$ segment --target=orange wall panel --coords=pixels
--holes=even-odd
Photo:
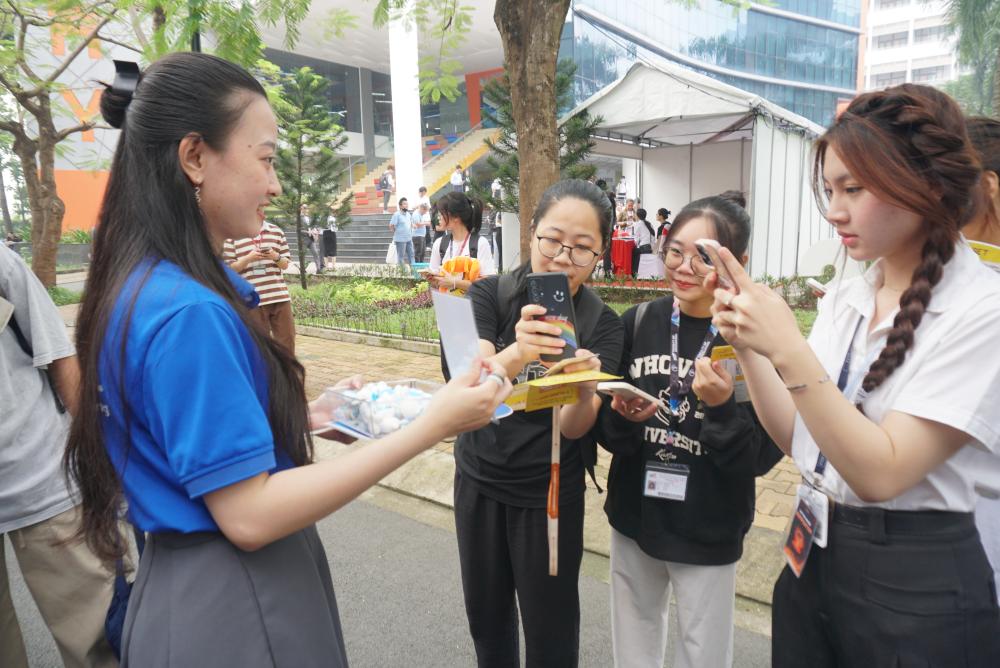
[[[109,175],[108,171],[56,170],[55,177],[58,194],[65,204],[65,214],[62,227],[63,231],[78,229],[89,231],[96,226]]]

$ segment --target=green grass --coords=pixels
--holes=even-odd
[[[80,302],[82,298],[82,293],[77,292],[57,286],[48,288],[48,292],[54,303],[58,306],[62,306],[70,304],[75,304]]]

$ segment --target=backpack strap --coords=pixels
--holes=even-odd
[[[24,353],[33,363],[34,357],[33,349],[30,342],[24,334],[18,323],[16,309],[10,318],[8,325],[15,337],[19,346]],[[66,413],[67,409],[57,391],[50,368],[40,369],[52,394],[59,413]],[[2,291],[0,291],[0,297],[6,298]]]

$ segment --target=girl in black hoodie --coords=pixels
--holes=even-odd
[[[726,345],[711,323],[712,292],[701,285],[709,270],[693,245],[696,239],[713,238],[739,258],[745,256],[751,225],[740,195],[738,199],[715,196],[691,202],[677,217],[666,238],[666,271],[674,295],[637,306],[624,314],[625,336],[621,375],[637,387],[660,399],[659,405],[616,398],[604,404],[599,418],[600,440],[613,454],[605,509],[612,527],[611,560],[612,635],[615,666],[662,666],[666,648],[668,604],[672,589],[677,602],[680,643],[676,650],[675,666],[730,666],[732,661],[735,565],[742,553],[743,539],[753,520],[756,476],[768,471],[782,456],[759,423],[746,396],[736,396],[733,377],[710,357],[713,347]]]

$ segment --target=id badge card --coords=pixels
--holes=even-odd
[[[829,497],[818,489],[806,483],[799,483],[797,493],[797,501],[807,503],[815,518],[813,541],[817,547],[825,548],[827,544],[829,516]]]
[[[684,501],[686,497],[686,491],[690,470],[687,465],[675,464],[662,464],[654,462],[647,462],[645,467],[644,486],[643,492],[646,497],[677,501]]]
[[[796,509],[785,545],[783,549],[787,562],[795,576],[799,578],[804,569],[813,541],[815,522],[815,516],[805,501],[800,500]]]

